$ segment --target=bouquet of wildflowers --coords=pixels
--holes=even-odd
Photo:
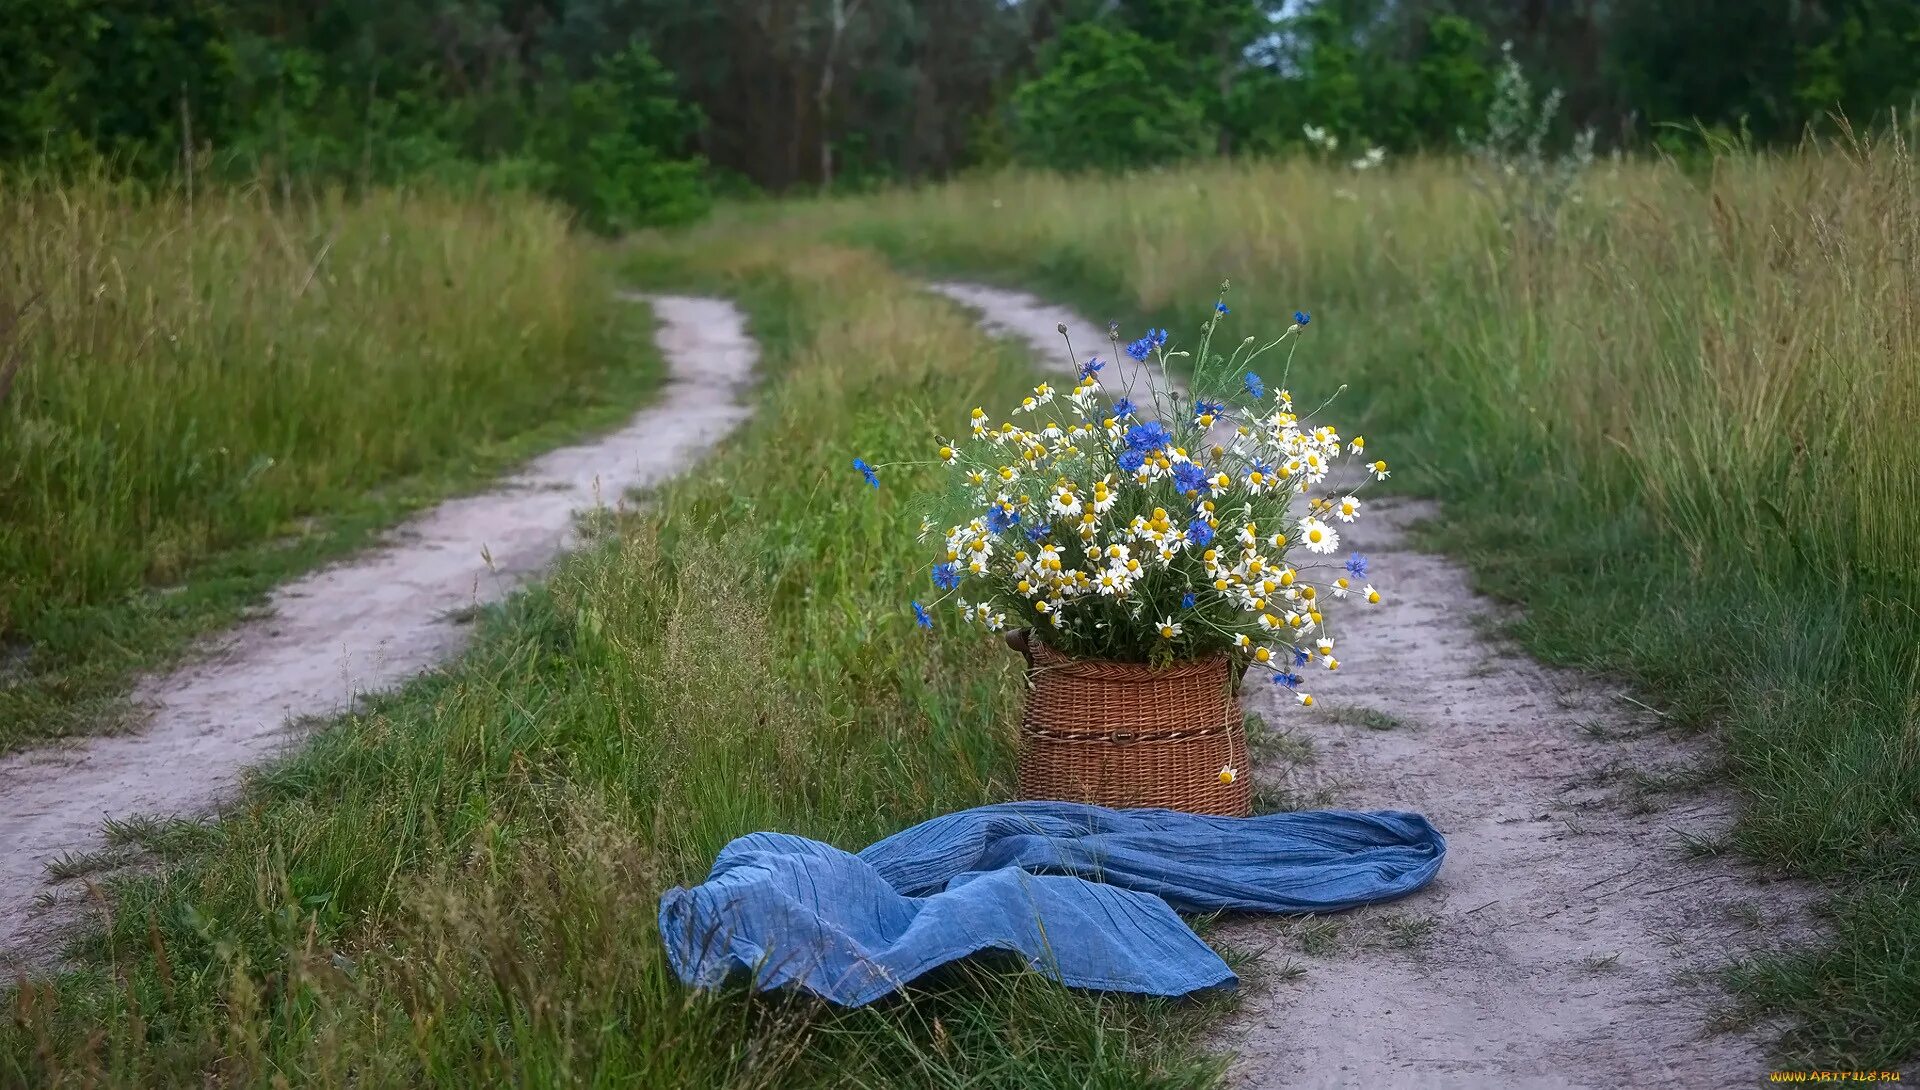
[[[1112,329],[1113,366],[1096,356],[1076,365],[1078,379],[1068,391],[1042,383],[1001,421],[974,407],[962,433],[935,442],[953,487],[932,501],[950,517],[922,519],[922,538],[940,540],[931,569],[935,608],[950,601],[963,621],[994,630],[1023,625],[1061,654],[1154,664],[1228,654],[1242,667],[1264,670],[1310,705],[1299,673],[1314,665],[1339,666],[1326,615],[1336,600],[1378,603],[1363,556],[1340,557],[1340,528],[1359,517],[1361,483],[1388,477],[1387,463],[1366,458],[1363,438],[1344,439],[1335,427],[1297,409],[1285,383],[1294,352],[1311,318],[1299,311],[1287,331],[1264,342],[1248,336],[1226,352],[1215,351],[1229,313],[1222,294],[1194,352],[1173,350],[1163,329],[1121,347]],[[1172,378],[1172,361],[1190,359],[1190,393],[1181,393]],[[934,611],[919,600],[911,604],[921,626],[932,627]],[[1271,389],[1257,369],[1278,362],[1280,376]],[[854,465],[877,487],[877,468],[857,459]]]

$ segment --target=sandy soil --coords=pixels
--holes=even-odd
[[[279,588],[263,615],[234,629],[186,669],[141,681],[133,695],[146,717],[139,731],[0,758],[0,964],[44,965],[56,951],[60,925],[70,919],[76,882],[48,882],[47,862],[103,847],[102,819],[203,814],[230,793],[244,769],[274,757],[300,738],[297,721],[347,710],[356,695],[392,687],[457,653],[469,631],[461,620],[473,606],[499,600],[550,563],[572,540],[575,511],[619,502],[630,489],[650,487],[688,466],[747,417],[744,394],[758,354],[741,314],[728,302],[700,297],[633,297],[654,307],[660,323],[655,336],[669,363],[669,379],[655,402],[615,433],[542,455],[492,491],[446,502],[403,524],[382,547]]]
[[[1756,874],[1723,854],[1702,854],[1687,845],[1714,842],[1731,823],[1732,801],[1716,788],[1656,791],[1657,782],[1711,766],[1711,741],[1676,739],[1616,685],[1537,664],[1486,633],[1497,608],[1474,594],[1460,566],[1403,545],[1405,527],[1432,508],[1384,500],[1370,505],[1348,542],[1368,555],[1385,604],[1331,615],[1343,668],[1307,675],[1317,707],[1302,710],[1284,690],[1255,689],[1248,702],[1271,726],[1253,769],[1264,806],[1417,809],[1449,837],[1449,859],[1432,886],[1397,903],[1319,919],[1236,919],[1216,933],[1226,945],[1251,955],[1243,1004],[1217,1040],[1234,1054],[1229,1083],[1254,1090],[1318,1087],[1603,1087],[1748,1085],[1765,1079],[1766,1028],[1716,1034],[1711,1022],[1726,1000],[1709,974],[1735,953],[1806,935],[1809,890]],[[985,313],[989,327],[1028,340],[1041,360],[1061,359],[1055,325],[1097,331],[1094,323],[1022,293],[944,284],[935,289]]]

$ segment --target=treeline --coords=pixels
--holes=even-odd
[[[1705,129],[1760,143],[1790,141],[1843,115],[1859,123],[1910,108],[1920,90],[1920,3],[1907,0],[973,0],[0,0],[0,160],[170,178],[187,167],[294,184],[368,184],[436,174],[535,187],[567,201],[603,230],[697,217],[715,190],[780,190],[942,176],[969,165],[1017,161],[1065,168],[1139,166],[1190,154],[1266,152],[1301,143],[1308,124],[1351,147],[1434,150],[1477,137],[1508,55],[1540,86],[1563,90],[1560,125],[1593,130],[1602,146],[1635,145]]]

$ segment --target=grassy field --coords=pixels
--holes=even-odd
[[[697,274],[746,303],[767,352],[757,417],[714,460],[562,569],[549,585],[489,614],[475,652],[456,667],[324,732],[301,756],[259,778],[229,816],[213,825],[134,829],[125,834],[173,862],[172,869],[115,883],[113,925],[81,952],[84,970],[21,989],[0,1029],[0,1083],[42,1086],[192,1084],[433,1085],[988,1086],[1181,1087],[1205,1084],[1215,1063],[1183,1045],[1207,1008],[1091,998],[993,967],[962,967],[900,999],[842,1015],[807,1002],[689,994],[669,974],[654,926],[660,891],[699,878],[728,838],[760,828],[784,829],[855,847],[929,816],[1006,795],[1015,677],[1008,652],[978,638],[921,633],[907,605],[925,579],[922,547],[899,517],[895,480],[876,494],[847,465],[856,452],[878,462],[922,452],[929,408],[1003,401],[1028,382],[1024,361],[989,344],[954,307],[917,294],[872,254],[822,248],[743,251]]]
[[[1658,697],[1674,730],[1714,732],[1746,807],[1730,845],[1772,868],[1832,883],[1832,942],[1807,955],[1743,965],[1733,982],[1751,1010],[1790,1016],[1781,1062],[1821,1068],[1899,1066],[1920,1048],[1920,569],[1908,544],[1920,529],[1920,296],[1915,165],[1903,148],[1886,146],[1724,160],[1692,173],[1654,162],[1601,167],[1546,231],[1512,188],[1478,186],[1459,164],[1421,161],[1362,176],[1294,163],[1220,165],[1110,180],[1010,174],[865,199],[738,208],[690,236],[645,240],[632,259],[647,278],[739,297],[767,350],[756,418],[716,459],[564,567],[550,584],[490,613],[469,659],[321,733],[309,750],[262,776],[218,823],[120,830],[173,865],[112,884],[113,924],[78,950],[81,971],[20,989],[0,1030],[0,1084],[395,1084],[1191,1086],[1215,1074],[1193,1034],[1216,1009],[1102,1000],[976,965],[865,1011],[837,1014],[799,1000],[687,994],[666,972],[653,921],[661,889],[700,878],[730,836],[775,827],[855,847],[932,814],[1006,795],[1013,688],[1006,651],[962,637],[917,632],[906,602],[923,586],[923,557],[894,498],[910,480],[873,493],[847,465],[924,455],[927,411],[1011,398],[1026,368],[888,265],[949,268],[1056,292],[1102,317],[1191,329],[1226,276],[1236,314],[1260,327],[1307,308],[1317,342],[1292,384],[1304,401],[1342,385],[1399,487],[1445,497],[1449,513],[1430,542],[1473,563],[1487,589],[1527,606],[1515,634],[1545,658],[1620,675]]]
[[[1378,450],[1395,452],[1395,484],[1450,501],[1431,544],[1469,560],[1486,589],[1527,606],[1516,634],[1543,658],[1627,677],[1659,698],[1676,730],[1712,730],[1725,739],[1723,768],[1746,804],[1731,845],[1770,867],[1832,884],[1833,945],[1810,955],[1743,966],[1734,983],[1751,1008],[1795,1017],[1785,1053],[1823,1066],[1901,1063],[1920,1050],[1920,538],[1920,191],[1910,150],[1885,143],[1722,158],[1689,171],[1658,161],[1600,165],[1554,217],[1539,216],[1543,193],[1448,162],[1414,162],[1364,176],[1291,163],[1224,165],[1113,179],[1006,174],[874,199],[743,213],[758,231],[819,232],[881,248],[901,262],[1036,287],[1108,316],[1190,329],[1229,276],[1237,315],[1271,326],[1298,307],[1314,312],[1315,368],[1293,381],[1313,401],[1346,382]]]
[[[111,704],[130,670],[163,661],[195,634],[227,622],[272,583],[364,541],[403,512],[488,477],[532,451],[628,413],[658,377],[644,316],[609,297],[604,254],[569,231],[561,213],[528,197],[397,193],[278,202],[257,191],[143,194],[102,183],[55,185],[0,175],[0,231],[8,251],[0,267],[0,377],[14,360],[10,390],[0,381],[0,752],[28,741],[112,724]]]

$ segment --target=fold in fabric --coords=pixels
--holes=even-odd
[[[1404,896],[1430,882],[1444,860],[1445,840],[1422,815],[1399,812],[1313,811],[1235,819],[1159,810],[1115,810],[1062,802],[1025,802],[980,807],[928,820],[852,854],[805,837],[763,832],[740,837],[724,847],[704,884],[663,894],[658,925],[673,969],[686,984],[711,988],[740,973],[761,990],[794,986],[842,1006],[860,1006],[890,993],[940,965],[990,949],[1018,955],[1035,970],[1068,986],[1173,997],[1237,981],[1230,969],[1179,917],[1178,912],[1325,913]]]

